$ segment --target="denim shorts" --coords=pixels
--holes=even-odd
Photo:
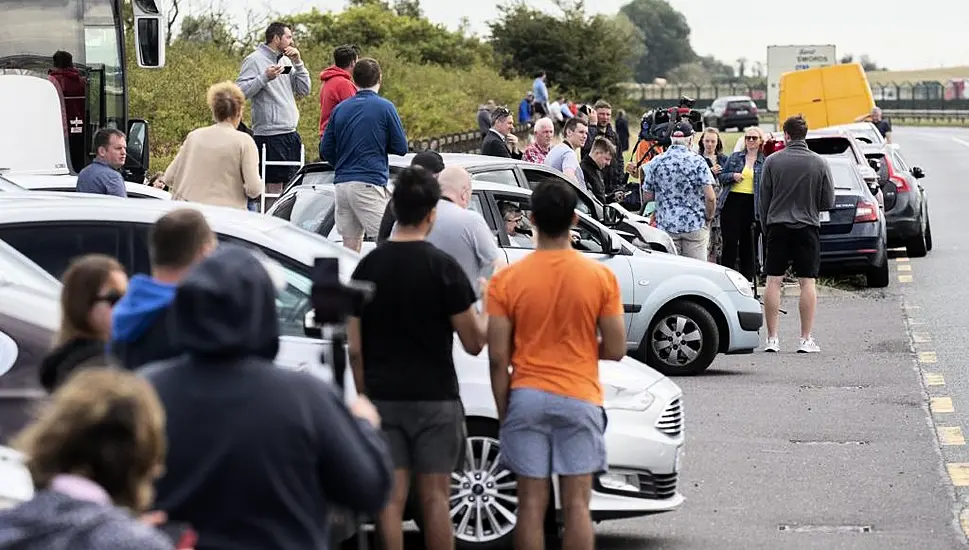
[[[608,469],[604,436],[607,424],[607,417],[604,408],[588,402],[533,389],[522,388],[511,390],[506,417],[500,431],[501,463],[516,475],[541,479],[557,475],[581,475],[602,473]]]

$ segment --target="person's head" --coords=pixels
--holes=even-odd
[[[536,73],[536,78],[544,81],[546,78],[546,72],[544,71],[540,71]]]
[[[432,229],[436,216],[436,207],[441,195],[441,186],[431,172],[419,166],[409,166],[402,171],[396,179],[392,197],[394,214],[396,215],[398,225],[413,230],[422,235],[426,235]]]
[[[511,134],[514,129],[514,119],[509,109],[505,107],[497,107],[492,112],[491,120],[492,122],[492,128],[503,135]]]
[[[352,71],[354,65],[358,58],[358,52],[355,45],[342,45],[335,48],[333,52],[333,62],[335,66],[348,71]]]
[[[578,200],[575,190],[563,180],[556,180],[540,182],[533,190],[530,203],[532,224],[537,227],[540,237],[555,239],[567,236],[570,229],[577,224],[578,218],[575,212]]]
[[[588,133],[588,125],[577,117],[574,117],[567,120],[563,127],[563,139],[573,148],[582,147],[586,141]]]
[[[90,254],[73,259],[62,277],[62,287],[60,300],[61,312],[61,325],[55,342],[59,345],[76,338],[100,340],[107,342],[111,335],[111,323],[113,307],[127,292],[128,279],[123,266],[115,259],[107,255]]]
[[[703,130],[700,140],[700,149],[701,153],[706,155],[713,154],[721,154],[723,150],[723,143],[719,132],[717,128],[709,127]]]
[[[617,110],[616,118],[617,120],[621,120],[626,118],[627,116],[626,112],[622,109]]]
[[[503,201],[498,203],[499,210],[505,225],[505,231],[508,235],[512,235],[518,232],[519,227],[521,227],[523,217],[523,213],[520,207],[516,204],[512,202]]]
[[[382,75],[379,63],[374,58],[362,58],[357,60],[353,67],[352,74],[353,80],[359,90],[370,89],[374,91],[378,91],[382,80]]]
[[[530,101],[534,100],[534,96],[533,92],[529,91],[525,94],[525,98],[529,101]]]
[[[555,130],[553,121],[549,117],[544,117],[536,121],[533,130],[535,141],[540,147],[547,149],[550,145],[554,136]]]
[[[597,136],[594,141],[589,155],[600,169],[608,166],[616,155],[616,148],[614,144],[605,137]]]
[[[215,250],[218,244],[217,238],[201,212],[192,208],[180,208],[166,214],[157,220],[150,231],[149,244],[149,251],[153,274],[157,278],[162,278],[171,283],[177,282],[188,269]]]
[[[611,123],[612,119],[612,108],[610,104],[604,100],[599,99],[594,106],[598,126],[604,127]]]
[[[470,203],[472,195],[472,176],[464,167],[456,165],[445,167],[438,177],[441,188],[442,195],[463,208],[467,208]]]
[[[271,23],[267,28],[265,32],[265,44],[277,52],[282,52],[293,45],[293,37],[290,25],[277,21]]]
[[[427,150],[415,154],[411,162],[411,166],[419,166],[428,170],[437,178],[445,168],[444,162],[442,156],[437,151],[431,150]]]
[[[762,150],[765,140],[764,132],[758,126],[753,126],[745,129],[744,136],[745,150],[749,153],[751,153]]]
[[[488,99],[484,106],[489,112],[493,111],[496,107],[496,102],[492,99]]]
[[[566,103],[566,99],[564,95],[562,95],[558,97],[557,100],[560,104],[564,104]]]
[[[245,97],[241,89],[232,81],[226,81],[212,85],[208,90],[207,95],[207,103],[212,113],[213,118],[217,123],[226,122],[231,123],[234,127],[238,126],[242,119],[245,102]]]
[[[871,117],[873,122],[877,122],[881,121],[882,117],[882,110],[878,107],[874,107],[871,112]]]
[[[53,56],[53,63],[55,68],[60,69],[67,69],[73,67],[73,58],[72,54],[66,51],[56,51]]]
[[[783,124],[783,130],[786,142],[801,140],[804,140],[808,131],[807,121],[800,115],[796,115],[788,118]]]
[[[691,146],[694,134],[694,131],[691,124],[685,121],[677,122],[671,136],[671,141],[673,145],[679,145],[687,147]]]
[[[82,476],[100,485],[110,497],[113,504],[140,513],[148,510],[154,499],[154,481],[162,473],[166,451],[165,414],[157,394],[146,379],[131,372],[115,368],[93,367],[76,371],[52,395],[44,405],[38,418],[14,437],[13,446],[25,455],[26,466],[36,487],[47,489],[57,475],[66,474]]]
[[[103,128],[98,130],[94,137],[94,144],[98,159],[116,169],[120,169],[124,166],[126,159],[126,137],[124,133],[115,128]]]

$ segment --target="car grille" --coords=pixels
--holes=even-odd
[[[656,424],[656,428],[663,433],[671,437],[675,437],[680,435],[682,431],[683,419],[683,412],[680,398],[674,400],[669,404]]]
[[[658,474],[643,472],[639,473],[640,485],[640,497],[650,499],[663,500],[673,498],[676,493],[678,473],[666,474]]]

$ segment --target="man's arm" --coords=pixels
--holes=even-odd
[[[577,173],[580,169],[580,165],[577,156],[572,152],[564,156],[563,161],[563,167],[562,172],[574,182],[579,183],[580,181]]]
[[[887,129],[885,133],[884,137],[887,143],[891,144],[892,142],[892,126],[891,122],[887,119],[883,119],[887,125]]]
[[[654,171],[656,159],[645,164],[641,168],[641,186],[643,193],[643,200],[644,204],[653,201],[655,197],[654,175]]]
[[[388,146],[388,153],[401,156],[408,154],[409,147],[405,131],[403,127],[402,122],[396,109],[392,104],[389,104],[389,111],[391,116],[389,141]]]
[[[355,387],[358,395],[365,395],[366,391],[364,380],[362,349],[362,339],[361,322],[360,318],[352,316],[348,318],[347,327],[347,340],[349,361],[353,376]]]
[[[831,171],[829,164],[823,161],[820,161],[822,165],[821,186],[822,184],[820,199],[819,210],[829,210],[833,208],[835,203],[835,188]]]
[[[712,184],[706,184],[703,188],[705,203],[705,218],[707,222],[712,220],[715,214],[716,209],[717,197]]]
[[[259,56],[252,55],[248,57],[243,61],[239,75],[236,80],[236,83],[240,88],[247,99],[251,99],[259,93],[265,87],[269,80],[264,70],[255,59]]]
[[[127,192],[125,182],[123,177],[120,173],[116,173],[104,178],[104,183],[106,194],[126,198],[127,196]]]
[[[339,125],[337,121],[337,112],[341,104],[338,104],[331,112],[329,121],[324,131],[321,148],[324,159],[335,168],[337,157],[337,140],[335,134]]]
[[[477,212],[472,212],[475,219],[474,223],[469,232],[470,243],[478,261],[479,271],[486,266],[492,266],[494,272],[507,264],[504,255],[497,245],[497,241],[484,219]]]
[[[444,284],[444,306],[450,317],[452,326],[457,333],[462,345],[466,352],[472,355],[478,355],[486,345],[487,327],[487,316],[484,309],[480,312],[476,308],[477,297],[466,274],[458,263],[448,256],[449,261],[444,264],[440,277]],[[487,288],[487,283],[484,279],[480,279],[480,283],[483,290]]]
[[[510,388],[510,374],[509,370],[513,344],[513,322],[506,316],[490,316],[488,324],[487,344],[489,352],[490,378],[498,415],[499,425],[503,422],[506,413]]]
[[[771,166],[771,159],[768,158],[763,165],[760,181],[759,194],[759,204],[755,205],[758,210],[761,227],[765,230],[767,225],[769,208],[772,197],[773,178]]]
[[[306,96],[311,93],[311,81],[309,73],[301,59],[300,63],[294,63],[292,73],[290,74],[291,82],[294,94],[297,98]]]
[[[611,271],[606,271],[605,278],[604,299],[599,314],[597,322],[601,336],[599,359],[618,361],[625,357],[627,349],[624,312],[619,284],[616,275]]]

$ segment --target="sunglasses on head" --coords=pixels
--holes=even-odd
[[[104,302],[113,307],[115,305],[123,298],[124,295],[125,294],[117,291],[110,291],[110,292],[100,295],[95,298],[95,303]]]

